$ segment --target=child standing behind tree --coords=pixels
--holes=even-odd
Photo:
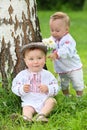
[[[36,113],[38,113],[38,115],[36,119],[36,121],[41,121],[48,122],[48,120],[46,117],[53,109],[56,104],[56,100],[52,97],[54,96],[58,93],[59,89],[57,81],[51,72],[48,71],[44,69],[43,68],[45,64],[46,60],[47,47],[41,42],[35,42],[37,43],[32,43],[25,45],[22,49],[22,53],[25,63],[27,67],[26,69],[20,72],[19,73],[13,80],[12,85],[12,92],[21,97],[23,110],[23,117],[25,120],[32,121],[33,115]]]
[[[68,96],[69,94],[69,84],[71,80],[74,89],[75,89],[77,96],[82,96],[83,91],[84,87],[83,77],[82,64],[79,55],[77,53],[76,47],[76,43],[72,36],[71,36],[69,32],[70,24],[70,20],[69,16],[65,13],[61,12],[57,12],[53,14],[50,19],[50,29],[52,37],[56,45],[56,49],[50,54],[49,58],[53,59],[55,71],[59,74],[61,85],[62,91],[64,95]]]

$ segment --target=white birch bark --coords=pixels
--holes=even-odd
[[[14,75],[18,73],[18,72],[24,68],[24,64],[21,59],[20,51],[20,47],[23,45],[33,41],[39,41],[41,40],[40,29],[38,19],[36,12],[36,0],[0,0],[0,69],[3,81],[4,84],[6,79],[6,82],[10,74],[14,74]]]

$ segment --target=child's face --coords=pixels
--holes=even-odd
[[[33,49],[35,50],[27,50],[25,53],[25,55],[24,60],[26,65],[29,69],[31,72],[37,72],[41,71],[45,64],[46,58],[46,57],[43,51],[38,49]]]
[[[68,32],[68,26],[66,26],[65,22],[63,20],[59,19],[53,20],[51,18],[50,23],[50,27],[51,35],[55,38],[59,40]]]

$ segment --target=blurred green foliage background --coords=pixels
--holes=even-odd
[[[37,0],[37,3],[38,9],[45,10],[61,10],[65,9],[74,10],[83,10],[84,6],[87,1],[87,0]]]

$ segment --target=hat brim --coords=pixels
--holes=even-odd
[[[21,49],[21,53],[24,54],[27,49],[34,49],[32,48],[41,49],[46,55],[47,51],[47,46],[46,46],[41,42],[36,42],[34,43],[35,42],[24,45]]]

